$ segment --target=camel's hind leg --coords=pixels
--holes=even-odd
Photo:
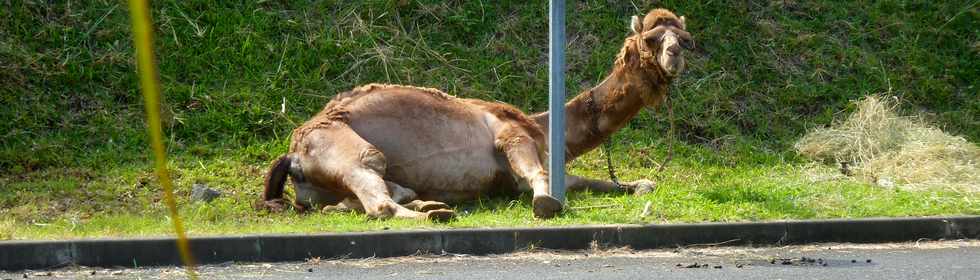
[[[390,181],[386,181],[389,192],[391,192],[393,200],[405,207],[412,210],[417,211],[425,212],[442,209],[451,209],[448,205],[442,202],[436,201],[426,201],[415,199],[419,197],[413,190],[406,188],[396,183]]]
[[[295,195],[294,207],[300,212],[304,212],[312,208],[315,212],[316,209],[325,205],[332,205],[340,202],[343,197],[324,189],[315,187],[310,183],[294,177],[293,180]]]
[[[423,213],[411,210],[399,204],[393,199],[386,183],[382,178],[386,167],[385,159],[383,154],[346,125],[336,123],[329,127],[318,129],[311,132],[306,138],[311,143],[306,143],[307,155],[307,162],[303,163],[304,174],[306,178],[321,178],[321,184],[334,183],[354,194],[363,206],[365,213],[371,217],[378,218],[386,218],[393,217],[419,219],[433,219],[442,220],[452,218],[453,212],[446,210],[435,210]]]
[[[527,184],[533,191],[532,207],[535,217],[542,218],[550,218],[556,215],[563,207],[561,202],[551,196],[548,180],[548,172],[542,164],[543,153],[532,138],[524,131],[516,127],[504,128],[496,134],[495,144],[499,150],[505,153],[513,173]]]
[[[348,198],[335,205],[329,205],[322,208],[321,211],[325,213],[332,212],[349,212],[364,213],[364,208],[360,201],[355,199]],[[402,206],[415,211],[425,212],[427,213],[434,210],[448,210],[451,208],[443,202],[433,201],[412,200],[411,202],[402,204]]]
[[[436,201],[427,201],[417,200],[417,194],[412,190],[390,181],[386,181],[386,185],[391,196],[394,201],[409,209],[416,211],[425,212],[442,209],[451,209],[448,205],[444,203]],[[358,199],[347,198],[335,205],[329,205],[322,208],[322,212],[364,212],[364,208]]]

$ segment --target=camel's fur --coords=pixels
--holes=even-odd
[[[454,215],[443,202],[471,200],[488,193],[532,190],[534,194],[533,207],[535,216],[548,218],[562,209],[561,202],[551,197],[548,187],[547,146],[547,112],[528,116],[509,104],[453,97],[435,89],[407,86],[370,84],[339,94],[330,101],[321,112],[293,131],[289,153],[275,162],[266,178],[266,187],[261,206],[282,209],[282,191],[286,175],[292,179],[296,190],[296,207],[301,210],[314,206],[330,210],[346,209],[366,212],[369,216],[381,218],[391,217],[445,219]],[[626,39],[609,76],[599,85],[582,93],[566,104],[567,120],[566,126],[567,156],[570,160],[596,147],[633,117],[645,106],[656,106],[666,98],[669,84],[684,69],[681,47],[691,47],[690,35],[684,30],[685,22],[667,10],[657,9],[648,13],[642,22],[635,16],[630,26],[634,34]],[[619,189],[610,182],[567,176],[567,186],[571,191],[586,189],[610,191]],[[652,188],[652,181],[642,180],[626,184],[627,189],[640,192]]]

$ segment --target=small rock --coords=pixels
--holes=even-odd
[[[313,269],[312,268],[308,268],[307,272],[308,271],[309,272],[313,272]]]
[[[867,259],[866,262],[866,263],[870,263],[873,261],[871,259]]]
[[[196,183],[192,186],[191,200],[195,202],[198,201],[202,201],[208,203],[221,196],[221,192],[210,188],[206,184]]]
[[[856,260],[852,259],[851,262],[852,263],[856,263]]]
[[[743,268],[743,264],[738,264],[737,263],[736,268]]]
[[[828,265],[829,264],[825,263],[820,264],[825,267],[828,266]]]
[[[889,188],[893,187],[896,185],[895,184],[891,179],[884,177],[883,177],[876,180],[876,184],[882,187]]]
[[[719,265],[714,266],[715,269],[719,269],[723,268],[723,266]]]

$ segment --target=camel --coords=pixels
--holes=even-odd
[[[282,195],[286,178],[292,178],[295,194],[294,207],[300,211],[316,207],[326,210],[362,211],[372,218],[399,218],[445,220],[455,218],[448,204],[472,200],[484,195],[529,191],[533,192],[532,209],[535,218],[551,218],[562,210],[564,204],[550,195],[547,160],[548,111],[527,116],[513,106],[504,103],[454,97],[436,89],[401,85],[368,84],[337,95],[316,115],[293,131],[289,152],[275,160],[266,176],[264,194],[255,207],[281,211],[286,205]],[[657,106],[667,98],[669,84],[683,72],[685,63],[681,50],[693,48],[692,36],[686,31],[685,18],[664,9],[653,9],[641,20],[634,15],[630,25],[631,35],[627,37],[610,73],[599,85],[578,95],[566,104],[566,158],[570,161],[595,148],[644,108]],[[622,184],[567,175],[566,186],[569,191],[591,190],[598,192],[621,191],[643,193],[653,188],[653,181],[641,180]]]

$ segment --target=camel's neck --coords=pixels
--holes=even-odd
[[[617,66],[603,82],[590,90],[584,91],[570,101],[565,104],[566,120],[565,134],[566,142],[566,160],[569,161],[595,148],[626,124],[644,107],[644,99],[652,97],[655,106],[666,93],[666,83],[658,83],[639,75],[630,74],[621,66]],[[532,116],[545,132],[549,134],[548,119],[550,113],[546,111]]]

